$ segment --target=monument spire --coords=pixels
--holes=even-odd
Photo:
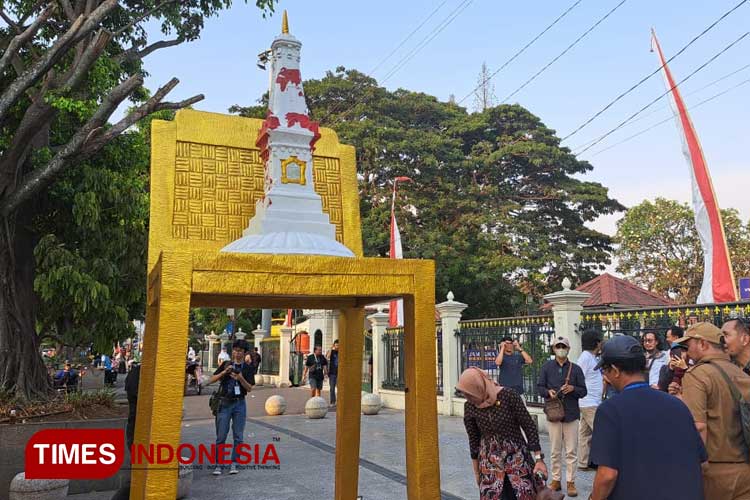
[[[335,239],[336,229],[323,209],[322,199],[314,190],[313,153],[315,144],[320,137],[319,124],[311,120],[305,99],[300,69],[301,42],[289,33],[287,14],[284,10],[282,21],[282,33],[275,38],[271,46],[270,69],[269,110],[256,139],[265,167],[264,197],[256,203],[255,213],[242,237],[223,248],[223,252],[289,254],[305,254],[353,257],[353,252]]]
[[[283,11],[282,22],[282,34],[289,34],[289,29],[287,12],[286,9]]]

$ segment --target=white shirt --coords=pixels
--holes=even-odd
[[[595,370],[595,367],[600,359],[589,351],[583,351],[579,357],[577,363],[583,371],[587,390],[587,395],[579,400],[579,408],[593,407],[597,407],[601,402],[603,386],[603,382],[602,375],[600,370]]]
[[[660,357],[647,361],[651,363],[649,371],[649,385],[653,386],[658,384],[659,376],[660,371],[662,366],[664,366],[668,363],[669,359],[668,353],[663,351],[659,351],[659,354],[655,353],[655,355],[659,355]]]
[[[218,360],[220,364],[225,361],[229,361],[231,359],[229,355],[226,351],[223,351],[219,354],[218,359]]]

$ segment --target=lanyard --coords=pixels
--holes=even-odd
[[[639,382],[641,383],[637,383],[631,384],[623,388],[623,392],[629,390],[635,389],[643,387],[647,387],[650,385],[646,382]]]

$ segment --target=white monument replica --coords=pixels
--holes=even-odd
[[[284,11],[281,34],[274,39],[270,53],[270,93],[268,113],[255,143],[261,150],[261,156],[265,162],[265,174],[264,197],[256,203],[255,212],[241,238],[224,247],[221,252],[280,254],[304,254],[354,257],[353,252],[335,239],[335,227],[324,212],[321,198],[314,190],[312,153],[319,136],[318,123],[311,121],[305,100],[299,67],[301,42],[289,34],[287,17]]]

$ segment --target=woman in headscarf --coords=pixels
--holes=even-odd
[[[514,391],[498,386],[482,369],[471,367],[464,371],[460,377],[457,386],[466,399],[464,419],[476,481],[479,487],[481,500],[534,500],[541,481],[534,477],[538,471],[546,478],[547,470],[543,460],[537,429],[520,396]]]

